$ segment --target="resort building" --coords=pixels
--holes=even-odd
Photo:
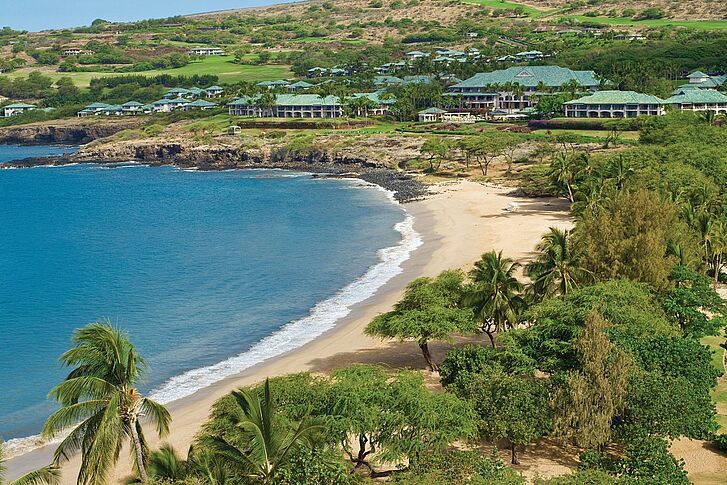
[[[689,83],[679,87],[697,87],[703,89],[718,89],[727,82],[727,75],[713,76],[700,71],[695,71],[687,76]]]
[[[407,60],[414,60],[429,57],[429,55],[431,54],[420,51],[412,51],[405,53],[404,56]]]
[[[68,49],[64,49],[62,53],[63,57],[76,56],[84,55],[86,56],[91,55],[95,55],[96,51],[77,48],[66,48]]]
[[[278,80],[274,81],[262,81],[255,84],[259,87],[263,87],[269,90],[279,88],[285,88],[292,83],[288,81],[284,80]]]
[[[443,116],[448,112],[442,109],[433,107],[420,111],[418,114],[418,122],[441,122]]]
[[[221,87],[216,85],[213,85],[203,90],[206,94],[208,98],[212,98],[222,96],[224,93],[224,88]]]
[[[186,111],[197,110],[206,110],[216,108],[218,105],[215,103],[207,101],[202,99],[198,99],[185,105],[181,108]]]
[[[196,47],[189,50],[189,54],[196,55],[206,56],[221,55],[225,55],[225,51],[223,49],[215,47]]]
[[[311,88],[315,87],[315,85],[311,83],[304,81],[300,81],[290,84],[286,87],[287,91],[293,93],[301,91],[305,91]]]
[[[136,115],[144,113],[144,104],[134,101],[130,101],[121,105],[121,114],[126,115]]]
[[[658,97],[629,91],[601,91],[584,97],[564,103],[565,116],[573,118],[631,118],[644,115],[661,115],[665,114],[664,100]]]
[[[371,93],[354,93],[351,97],[351,99],[356,99],[365,98],[369,100],[369,106],[358,108],[354,111],[357,116],[383,116],[387,115],[391,106],[396,103],[396,98],[391,95],[386,96],[382,99],[384,92],[382,89]]]
[[[37,110],[37,106],[29,104],[21,103],[15,103],[6,106],[2,108],[4,117],[9,117],[19,115],[29,111]]]
[[[375,76],[372,83],[376,86],[386,86],[399,85],[403,83],[403,79],[393,76]]]
[[[682,89],[676,91],[674,95],[664,101],[665,104],[679,110],[690,111],[711,111],[717,114],[727,114],[727,96],[718,91],[710,89]]]
[[[530,66],[526,67],[511,67],[507,69],[484,73],[479,73],[459,83],[455,84],[448,89],[448,96],[461,96],[466,107],[470,109],[484,109],[489,110],[496,109],[512,112],[536,106],[539,95],[561,91],[565,85],[571,85],[581,90],[594,92],[599,89],[600,83],[593,71],[577,71],[557,66]]]
[[[233,116],[268,117],[291,118],[338,118],[343,116],[343,109],[341,99],[335,96],[322,96],[311,94],[277,94],[271,106],[261,106],[259,102],[261,98],[259,96],[253,97],[241,97],[228,104],[229,114]]]

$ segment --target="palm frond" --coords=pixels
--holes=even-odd
[[[26,474],[13,481],[10,482],[6,485],[52,485],[60,483],[61,473],[59,468],[50,464],[49,466],[44,467]]]

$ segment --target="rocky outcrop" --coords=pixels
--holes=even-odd
[[[53,123],[32,124],[0,128],[0,144],[61,144],[76,145],[85,144],[98,139],[105,138],[124,130],[139,126],[139,121],[134,119],[122,119],[105,122],[100,122],[96,120],[85,122],[69,122],[65,120]]]

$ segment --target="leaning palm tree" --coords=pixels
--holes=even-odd
[[[0,445],[0,484],[9,485],[39,485],[46,484],[53,485],[59,483],[60,479],[60,470],[57,466],[50,465],[28,473],[12,481],[6,482],[4,480],[6,469],[4,465],[4,452],[1,442]]]
[[[296,426],[290,425],[275,409],[271,396],[269,383],[266,379],[262,398],[257,392],[244,389],[239,390],[232,393],[240,413],[232,417],[232,422],[241,433],[241,442],[246,444],[240,447],[235,439],[235,445],[222,436],[210,436],[203,438],[202,444],[221,459],[225,460],[229,468],[239,476],[245,476],[262,484],[272,484],[280,469],[288,460],[292,452],[303,444],[319,426],[302,421]]]
[[[479,321],[483,332],[487,335],[493,347],[495,346],[493,332],[502,331],[512,328],[519,322],[525,303],[522,296],[523,286],[514,275],[520,265],[509,258],[502,258],[502,252],[491,251],[482,255],[481,259],[475,263],[475,267],[470,271],[469,275],[472,282],[467,289],[464,298],[464,304],[473,307],[476,317]]]
[[[144,362],[126,335],[106,322],[96,322],[76,331],[73,337],[74,346],[60,357],[61,362],[68,366],[75,367],[64,381],[49,393],[61,404],[61,408],[48,418],[43,431],[43,437],[52,438],[69,428],[73,428],[56,449],[54,460],[56,464],[80,450],[82,457],[78,478],[78,484],[105,483],[110,471],[118,460],[122,446],[126,440],[130,440],[133,460],[142,482],[147,482],[145,463],[148,454],[140,417],[144,418],[154,425],[160,437],[168,433],[171,418],[164,406],[142,395],[135,387],[141,378]]]
[[[536,260],[526,265],[526,274],[532,279],[531,288],[534,294],[541,298],[553,296],[557,294],[566,295],[583,283],[591,279],[592,274],[580,265],[581,255],[575,244],[572,231],[551,227],[548,233],[544,235],[537,247],[539,254]]]

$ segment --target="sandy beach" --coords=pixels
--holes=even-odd
[[[423,243],[402,266],[403,272],[388,282],[371,298],[355,306],[347,317],[338,322],[336,328],[310,343],[275,359],[265,362],[169,405],[173,418],[171,433],[165,440],[184,453],[207,417],[214,402],[234,389],[261,381],[267,377],[302,371],[321,371],[354,362],[383,363],[393,366],[415,365],[424,368],[417,346],[412,343],[383,342],[364,336],[363,329],[375,315],[388,311],[400,298],[407,283],[418,276],[432,276],[451,268],[468,268],[485,251],[496,250],[522,263],[532,258],[535,246],[550,226],[568,228],[572,223],[565,201],[550,199],[530,199],[508,195],[513,189],[492,187],[466,181],[433,186],[433,194],[424,200],[410,203],[404,207],[415,217],[415,228],[422,237]],[[47,446],[9,460],[9,479],[48,463],[54,447]],[[130,471],[128,452],[124,451],[114,475],[114,483],[120,483]],[[64,466],[62,484],[74,484],[79,461],[76,457]],[[441,358],[444,349],[440,346],[434,346],[435,357]],[[160,442],[149,434],[151,447],[157,447]],[[505,211],[512,203],[518,205],[515,211]]]

